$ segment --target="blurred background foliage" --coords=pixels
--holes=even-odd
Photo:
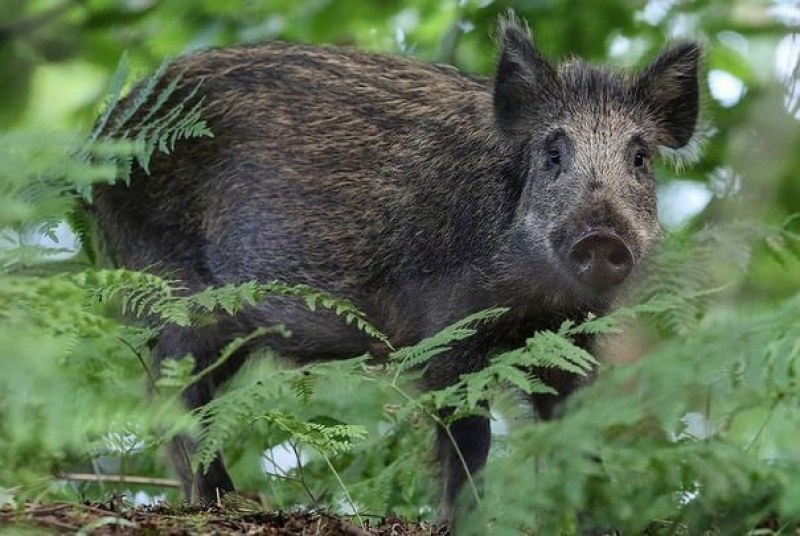
[[[0,203],[17,170],[34,175],[38,154],[48,158],[90,131],[113,72],[124,52],[138,75],[146,76],[165,60],[200,48],[276,39],[353,46],[368,50],[414,55],[431,61],[453,63],[468,72],[490,76],[497,52],[493,37],[498,17],[510,7],[531,24],[537,45],[554,60],[577,56],[623,68],[644,66],[668,40],[700,39],[706,47],[703,78],[705,136],[696,162],[680,167],[663,164],[659,169],[660,209],[664,225],[678,238],[698,236],[707,226],[742,221],[764,226],[744,255],[700,260],[722,286],[705,305],[722,326],[702,333],[704,340],[683,346],[689,328],[671,330],[661,353],[690,362],[690,349],[719,351],[707,365],[711,370],[743,347],[727,333],[750,336],[743,326],[755,325],[749,348],[770,346],[761,328],[778,325],[774,340],[790,346],[769,352],[795,360],[787,366],[786,387],[752,387],[750,414],[734,387],[736,403],[720,402],[725,441],[741,444],[765,443],[763,457],[794,464],[795,424],[766,433],[767,422],[800,423],[796,404],[773,417],[772,395],[795,401],[798,347],[790,345],[797,300],[784,302],[800,289],[799,242],[800,220],[791,217],[800,211],[800,2],[785,0],[529,0],[523,1],[453,0],[0,0],[0,126],[6,146],[0,146]],[[11,469],[40,465],[18,481],[3,481],[4,464],[0,463],[0,501],[16,484],[42,483],[42,470],[57,460],[72,470],[164,475],[164,463],[151,454],[133,461],[118,453],[142,450],[136,435],[157,425],[147,413],[138,355],[125,345],[142,344],[146,337],[114,323],[86,328],[85,333],[104,333],[101,343],[59,332],[42,339],[40,330],[21,331],[12,321],[16,304],[0,304],[0,357],[6,378],[30,378],[30,385],[0,380],[13,396],[24,398],[52,383],[43,424],[0,421],[0,441],[4,430],[17,430]],[[365,422],[371,437],[364,446],[371,456],[344,455],[342,477],[369,507],[377,509],[385,499],[406,515],[428,515],[434,494],[430,477],[422,472],[431,430],[404,419],[387,429],[387,407],[397,402],[382,384],[356,379],[332,368],[310,406],[298,407],[295,398],[277,399],[275,407],[309,420],[335,415],[345,422]],[[305,473],[286,475],[279,460],[262,459],[263,436],[273,434],[268,443],[286,449],[286,437],[259,421],[226,451],[236,480],[246,490],[264,485],[255,465],[282,478],[318,483],[288,494],[272,480],[268,492],[278,505],[289,506],[312,499],[328,505],[342,500],[327,466],[318,460],[305,466]],[[65,256],[75,240],[65,226],[50,229],[58,244],[29,229],[14,242],[0,234],[0,249],[18,247],[28,240],[56,248]],[[87,457],[81,437],[64,444],[79,411],[84,432],[94,440],[119,421],[132,431],[99,441],[93,456]],[[84,311],[84,290],[59,279],[59,287],[42,289],[63,300],[62,316]],[[690,403],[660,391],[661,370],[652,368],[652,392],[670,398],[672,417],[684,415]],[[27,301],[35,302],[36,287],[12,278],[0,279],[0,297],[8,289],[31,288]],[[78,356],[83,360],[62,359],[69,375],[51,380],[53,355]],[[597,415],[577,412],[562,430],[585,429]],[[249,377],[269,378],[274,365],[262,362],[249,365]],[[75,386],[94,392],[81,407],[69,406]],[[698,390],[690,368],[681,380],[673,369],[676,385]],[[749,241],[744,231],[739,235],[714,234],[715,241]],[[17,221],[0,210],[0,232]],[[507,417],[515,412],[512,398],[498,404]],[[597,407],[633,399],[596,398]],[[623,352],[633,357],[646,351],[635,343]],[[719,456],[715,469],[740,461]],[[0,258],[0,267],[13,274],[17,267]],[[757,353],[749,354],[750,371],[758,369]],[[560,434],[549,425],[531,434]],[[656,462],[661,470],[674,462],[666,456]],[[80,168],[71,171],[69,187],[77,183]],[[44,213],[67,215],[68,205]],[[687,421],[686,426],[695,437],[706,437]],[[614,408],[608,413],[624,417],[626,408]],[[680,280],[663,285],[670,290],[680,287]],[[25,224],[36,224],[36,216],[28,214]],[[707,413],[700,428],[713,421]],[[561,446],[556,455],[572,455]],[[611,384],[618,395],[624,384]],[[536,440],[546,450],[547,437]],[[761,465],[751,473],[765,474]]]

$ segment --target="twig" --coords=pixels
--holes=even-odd
[[[296,444],[290,441],[289,444],[295,456],[297,463],[297,467],[299,478],[299,482],[306,492],[311,500],[313,505],[316,507],[318,506],[318,502],[311,491],[307,484],[305,480],[304,469],[304,465],[298,449]]]
[[[134,484],[160,486],[161,487],[173,487],[177,488],[181,487],[181,483],[175,479],[158,478],[138,476],[97,474],[85,473],[57,473],[56,477],[60,479],[73,481],[96,482],[113,482]]]
[[[104,516],[108,516],[112,514],[117,514],[112,510],[106,509],[93,506],[85,504],[77,503],[64,503],[71,507],[94,513],[98,515]]]
[[[49,507],[35,507],[28,509],[26,509],[25,513],[32,516],[47,515],[72,507],[73,505],[69,503],[63,503],[55,506]]]

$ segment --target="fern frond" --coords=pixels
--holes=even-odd
[[[170,59],[165,59],[156,71],[135,89],[125,103],[123,111],[116,116],[110,129],[105,129],[105,122],[98,124],[100,131],[104,130],[112,136],[119,132],[150,99],[157,85],[163,78],[170,63]],[[145,117],[136,125],[140,126],[148,121],[156,113],[161,110],[162,106],[173,92],[180,78],[176,77],[174,83],[159,93],[156,102],[150,109]],[[119,100],[121,94],[117,92],[113,94],[117,99],[111,107],[112,113]],[[118,73],[127,79],[128,70]]]
[[[316,386],[316,375],[304,371],[304,373],[294,377],[290,383],[290,387],[292,388],[294,394],[302,403],[307,404],[310,400]]]
[[[161,362],[161,367],[159,375],[155,385],[160,388],[176,389],[183,388],[191,383],[195,362],[190,355],[180,359],[166,359]]]
[[[224,445],[257,422],[263,422],[287,433],[292,440],[313,448],[327,455],[335,455],[351,449],[355,442],[365,439],[367,432],[363,426],[340,424],[323,424],[319,422],[303,421],[284,411],[268,410],[274,392],[261,383],[237,389],[218,397],[198,411],[205,425],[201,433],[198,451],[193,462],[198,467],[207,468]]]
[[[399,349],[390,355],[390,359],[396,364],[397,370],[400,373],[413,369],[430,361],[433,357],[451,349],[452,343],[466,339],[474,335],[482,325],[494,322],[508,310],[504,308],[493,308],[477,312],[445,328],[434,335],[426,338],[412,346]]]
[[[146,118],[157,112],[161,112],[147,122],[140,123],[125,133],[125,138],[129,136],[137,142],[140,149],[136,154],[137,164],[148,174],[151,155],[157,150],[167,155],[173,151],[178,140],[212,135],[201,117],[203,99],[199,98],[196,103],[191,101],[196,98],[202,81],[195,85],[193,89],[176,103],[172,103],[167,111],[159,110],[177,88],[181,79],[180,75],[172,80],[165,90],[161,92]]]
[[[94,127],[88,138],[88,145],[92,144],[99,139],[100,135],[105,131],[108,122],[115,110],[121,98],[125,86],[129,80],[130,74],[130,64],[127,53],[123,53],[111,78],[106,94],[106,98],[103,112],[100,117],[96,122]]]

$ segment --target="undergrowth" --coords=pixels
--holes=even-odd
[[[381,365],[366,356],[287,369],[271,358],[255,360],[210,405],[190,414],[179,405],[180,393],[210,371],[195,372],[191,355],[163,362],[162,371],[151,370],[149,351],[161,325],[211,322],[215,313],[233,314],[272,295],[302,300],[308,307],[331,310],[380,342],[387,338],[347,301],[289,282],[248,282],[187,295],[177,282],[140,272],[103,268],[91,218],[75,206],[89,202],[92,183],[128,180],[131,164],[147,168],[153,151],[170,152],[181,138],[210,135],[202,120],[202,101],[193,93],[165,110],[177,80],[157,89],[163,68],[120,104],[129,73],[124,62],[111,83],[106,109],[89,137],[21,132],[0,133],[0,453],[0,501],[20,505],[29,499],[98,497],[113,490],[130,496],[139,490],[177,500],[176,491],[142,483],[96,484],[69,477],[74,473],[163,476],[168,472],[157,452],[178,433],[194,433],[200,440],[195,466],[203,468],[223,449],[240,488],[261,490],[272,507],[313,506],[357,515],[396,512],[412,518],[434,516],[435,480],[427,469],[432,426],[441,407],[455,407],[454,417],[483,411],[487,401],[507,423],[509,432],[499,437],[484,476],[484,497],[462,527],[477,534],[571,533],[580,519],[591,525],[668,534],[750,530],[766,519],[777,518],[787,525],[800,521],[800,466],[795,446],[800,410],[800,296],[743,309],[726,306],[747,269],[752,247],[766,247],[784,262],[796,262],[800,245],[790,221],[778,229],[745,223],[674,234],[655,257],[640,291],[612,315],[565,323],[556,331],[533,334],[524,347],[493,356],[489,366],[443,391],[419,393],[412,383],[429,360],[503,315],[503,309],[482,311],[409,348],[396,348]],[[587,376],[598,362],[573,342],[579,336],[621,337],[631,330],[646,333],[647,354],[634,364],[600,365],[599,379],[572,399],[560,420],[535,424],[514,393],[552,393],[545,381],[521,370],[556,368]],[[84,245],[76,256],[60,247],[40,246],[41,236],[54,237],[62,221],[69,221]],[[279,326],[266,326],[226,347],[213,367],[219,366],[243,344],[269,330],[292,336]],[[147,100],[156,103],[133,128],[121,130]]]

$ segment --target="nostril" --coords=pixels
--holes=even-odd
[[[587,247],[586,244],[579,244],[571,250],[569,257],[571,261],[576,264],[580,265],[584,265],[590,263],[593,259],[593,250],[591,247]]]
[[[632,261],[630,252],[628,250],[625,246],[620,244],[620,247],[616,247],[612,248],[607,257],[608,262],[612,265],[616,267],[623,267],[631,264]]]

